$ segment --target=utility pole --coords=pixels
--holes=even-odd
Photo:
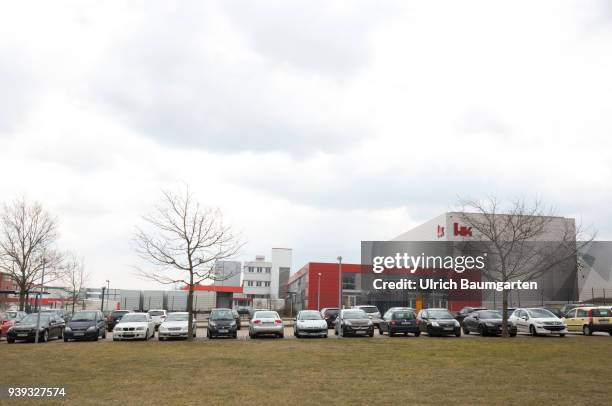
[[[342,256],[338,256],[337,258],[338,262],[338,271],[339,293],[338,303],[339,313],[337,317],[336,318],[337,323],[338,323],[342,308]],[[339,337],[342,337],[342,327],[340,323],[338,326],[338,333]]]
[[[319,272],[317,276],[318,276],[317,285],[317,310],[320,311],[320,289],[321,275],[323,275]]]

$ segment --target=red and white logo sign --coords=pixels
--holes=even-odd
[[[456,221],[453,226],[453,235],[455,236],[459,236],[463,237],[472,236],[472,227],[464,226],[460,226],[458,222],[457,224]]]
[[[437,227],[437,238],[441,238],[444,237],[445,229],[446,228],[439,225]]]

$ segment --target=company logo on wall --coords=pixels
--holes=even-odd
[[[445,228],[439,225],[437,227],[437,238],[441,238],[444,237],[444,230]]]
[[[472,227],[464,226],[459,226],[459,224],[455,222],[454,225],[453,232],[454,236],[461,236],[463,237],[472,236]]]

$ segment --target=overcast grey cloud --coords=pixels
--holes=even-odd
[[[271,246],[293,247],[297,269],[308,261],[329,261],[342,254],[348,262],[359,260],[359,241],[391,238],[456,205],[459,196],[538,197],[565,215],[598,229],[600,238],[612,238],[608,207],[612,197],[612,106],[609,102],[612,91],[612,32],[609,3],[596,1],[495,2],[479,1],[433,3],[427,2],[157,2],[116,4],[86,1],[74,3],[9,4],[0,16],[0,195],[4,201],[22,195],[39,201],[60,219],[61,245],[83,256],[97,286],[107,279],[124,287],[157,287],[132,275],[132,267],[139,264],[130,241],[135,227],[157,201],[160,189],[188,183],[202,204],[219,207],[248,242],[240,259],[268,253]]]

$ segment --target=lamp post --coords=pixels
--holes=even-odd
[[[104,311],[104,307],[105,293],[106,288],[107,287],[103,286],[101,288],[101,309],[99,309],[103,312]]]
[[[109,304],[110,296],[110,281],[108,280],[106,280],[107,286],[106,293],[107,291],[107,307],[109,307],[108,302]]]
[[[35,334],[35,343],[39,343],[40,316],[41,315],[40,302],[42,301],[42,297],[44,281],[45,268],[46,262],[45,257],[46,253],[44,252],[43,251],[42,266],[41,284],[40,288],[37,313],[37,318]]]
[[[317,285],[317,310],[320,311],[320,289],[321,275],[322,275],[320,272],[316,275],[318,276]]]
[[[338,277],[339,285],[339,301],[338,303],[339,313],[336,319],[336,324],[340,323],[338,326],[338,333],[339,337],[342,337],[342,330],[341,320],[337,320],[340,318],[342,307],[342,256],[338,256],[337,258],[339,266],[338,267],[338,271],[339,279]]]

